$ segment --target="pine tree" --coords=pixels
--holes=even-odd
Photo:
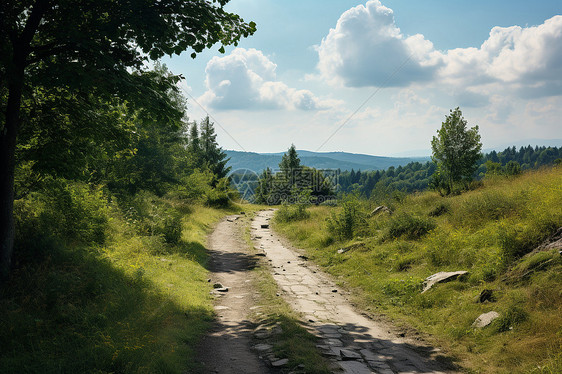
[[[216,177],[216,179],[221,179],[227,176],[231,168],[226,166],[229,160],[226,154],[218,144],[216,140],[217,136],[215,132],[213,123],[210,121],[208,116],[202,120],[200,124],[200,145],[202,160],[205,165]]]
[[[201,148],[198,128],[196,122],[193,122],[190,129],[189,133],[187,150],[195,165],[199,164],[201,160]]]

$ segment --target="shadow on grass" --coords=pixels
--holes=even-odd
[[[212,312],[199,307],[186,309],[179,306],[146,278],[141,267],[132,276],[114,267],[97,249],[79,248],[74,250],[58,249],[39,262],[24,264],[13,272],[11,279],[0,286],[0,373],[125,373],[170,373],[183,371],[193,357],[195,344],[208,327],[213,318]]]

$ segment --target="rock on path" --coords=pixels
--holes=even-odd
[[[420,345],[391,334],[387,326],[369,319],[355,311],[343,294],[328,277],[317,270],[311,270],[306,262],[299,254],[283,245],[279,237],[267,225],[275,213],[272,211],[260,211],[251,224],[251,232],[256,246],[264,251],[273,269],[273,277],[283,291],[283,295],[293,308],[304,315],[312,332],[320,338],[322,343],[317,346],[327,357],[336,362],[344,373],[442,373],[451,371],[443,369],[431,354],[432,348]],[[421,350],[429,354],[422,356]]]

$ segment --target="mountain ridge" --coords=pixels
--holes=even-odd
[[[431,159],[428,157],[394,157],[376,156],[345,152],[316,152],[304,150],[297,150],[302,165],[321,169],[360,170],[364,171],[373,170],[381,170],[386,169],[392,166],[396,167],[401,165],[405,165],[411,162],[425,162]],[[284,152],[270,153],[260,153],[229,150],[224,151],[230,159],[228,163],[232,171],[243,169],[251,170],[257,173],[259,173],[268,167],[273,170],[276,170]]]

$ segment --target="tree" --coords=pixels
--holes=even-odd
[[[225,152],[218,145],[214,128],[214,124],[210,121],[208,116],[202,120],[200,124],[200,145],[203,161],[208,169],[215,175],[217,180],[219,180],[226,177],[231,168],[226,166],[229,160]]]
[[[265,204],[272,205],[276,203],[272,201],[271,195],[273,188],[273,173],[269,167],[263,170],[259,178],[258,185],[254,193],[254,199],[256,203],[261,204]]]
[[[300,168],[300,161],[295,147],[293,143],[288,150],[282,157],[280,164],[279,163],[280,170],[288,176],[292,173]]]
[[[147,59],[155,60],[165,55],[179,54],[189,49],[193,50],[192,57],[217,43],[222,43],[220,51],[224,53],[224,45],[236,44],[239,39],[255,33],[255,23],[246,24],[239,16],[225,11],[223,7],[230,0],[171,0],[165,1],[143,0],[120,1],[114,0],[81,1],[59,0],[8,0],[0,2],[0,97],[2,101],[0,112],[0,277],[7,277],[10,268],[14,236],[13,208],[15,157],[18,133],[21,129],[22,102],[34,87],[60,88],[67,91],[81,93],[89,92],[107,99],[118,97],[147,107],[160,108],[161,115],[166,115],[166,105],[160,99],[155,87],[143,85],[143,76],[132,71],[141,69]],[[79,110],[83,107],[79,104],[73,110]]]
[[[440,183],[443,183],[448,193],[452,192],[456,184],[463,183],[466,185],[472,179],[473,174],[477,168],[477,162],[481,157],[481,153],[482,145],[480,141],[481,137],[478,133],[478,126],[467,129],[467,122],[462,116],[461,110],[457,107],[455,110],[451,110],[440,130],[437,131],[438,135],[433,137],[431,142],[432,150],[432,159],[437,164]]]
[[[286,153],[282,157],[279,167],[281,171],[276,177],[276,187],[280,196],[290,197],[293,189],[293,186],[298,185],[302,175],[302,169],[298,155],[293,143]]]
[[[191,159],[192,167],[198,167],[202,161],[202,156],[200,140],[198,127],[196,122],[192,122],[190,129],[189,127],[189,132],[187,150],[189,155]]]

